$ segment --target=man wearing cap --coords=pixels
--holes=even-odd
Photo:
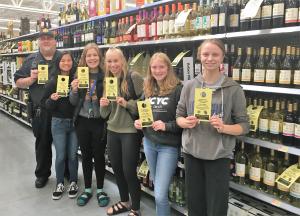
[[[56,61],[61,56],[60,52],[56,50],[56,41],[52,32],[40,32],[38,38],[39,52],[32,54],[25,59],[21,68],[17,70],[14,76],[15,83],[18,88],[29,88],[29,100],[28,105],[33,105],[28,107],[28,111],[32,110],[32,127],[33,133],[36,139],[35,143],[36,163],[37,163],[35,171],[36,178],[35,183],[35,188],[41,188],[45,186],[51,173],[52,155],[51,146],[52,142],[51,125],[51,113],[42,106],[41,101],[44,91],[44,85],[38,83],[38,71],[37,69],[39,64],[48,65],[48,80],[57,75],[58,70]]]

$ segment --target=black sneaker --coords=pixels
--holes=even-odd
[[[71,198],[76,198],[78,194],[78,190],[79,188],[76,182],[71,182],[70,186],[68,190],[68,197]]]
[[[52,199],[55,200],[59,200],[62,196],[63,193],[65,189],[63,184],[61,183],[59,183],[56,187],[55,191],[53,192]]]

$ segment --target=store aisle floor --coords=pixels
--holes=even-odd
[[[52,165],[52,174],[47,185],[41,189],[35,189],[34,184],[35,179],[34,172],[35,163],[34,148],[34,138],[30,128],[16,121],[0,111],[0,169],[1,173],[0,178],[0,215],[5,216],[33,216],[37,215],[50,216],[61,216],[65,215],[72,216],[82,215],[87,216],[106,215],[106,208],[102,208],[98,207],[95,194],[89,203],[84,207],[78,207],[73,199],[69,199],[65,193],[61,200],[56,201],[52,200],[52,192],[55,186],[54,169]],[[141,204],[142,216],[155,216],[155,207],[153,198],[143,194]],[[118,201],[118,192],[112,176],[108,174],[105,181],[105,189],[109,194],[111,198],[111,204]],[[83,177],[80,163],[79,174],[79,183],[81,190],[83,187]],[[181,215],[178,213],[173,211],[173,215]],[[123,216],[128,214],[120,214]],[[93,183],[95,184],[95,179]]]

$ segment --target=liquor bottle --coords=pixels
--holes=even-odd
[[[281,186],[280,184],[277,184],[278,195],[280,199],[281,199],[288,202],[290,201],[289,192],[289,188]],[[287,153],[285,153],[284,158],[284,160],[280,166],[278,166],[278,175],[281,175],[290,165],[289,158],[289,154]]]
[[[204,8],[203,19],[203,33],[206,34],[211,34],[211,23],[210,19],[211,15],[211,7],[210,0],[207,0]]]
[[[241,147],[239,151],[237,153],[235,157],[235,179],[237,183],[242,184],[246,184],[246,179],[248,178],[246,175],[246,167],[248,163],[248,156],[245,151],[244,148],[244,142],[241,142]]]
[[[261,13],[261,6],[257,12],[256,16],[252,18],[251,17],[251,22],[250,27],[251,25],[251,30],[256,30],[260,29]]]
[[[176,4],[172,4],[172,12],[169,19],[169,24],[168,28],[169,30],[169,34],[170,38],[174,38],[175,36],[175,28],[174,24],[175,26],[176,10]]]
[[[219,23],[218,25],[219,19],[219,4],[218,0],[214,0],[214,1],[211,13],[211,19],[210,17],[211,23],[211,32],[212,34],[216,34],[218,33],[218,29]]]
[[[249,18],[245,18],[240,15],[240,30],[242,31],[246,31],[250,29],[250,27],[251,19]],[[242,0],[241,7],[241,13],[239,14],[242,14],[244,9],[245,9],[245,7],[249,0]]]
[[[283,128],[282,139],[282,143],[285,145],[292,146],[294,143],[294,138],[295,126],[294,121],[295,123],[295,117],[293,111],[293,103],[290,102],[288,105],[288,110],[286,114],[284,115],[283,120]]]
[[[157,40],[158,39],[157,32],[157,9],[155,6],[153,9],[153,16],[151,20],[151,37],[153,40]],[[175,20],[174,18],[174,22],[175,24]]]
[[[246,84],[250,84],[253,79],[252,80],[253,75],[252,58],[252,49],[251,47],[247,47],[247,55],[242,67],[241,76],[241,83]]]
[[[240,19],[240,6],[237,0],[233,0],[232,2],[232,6],[230,8],[230,12],[229,25],[230,29],[229,30],[230,32],[234,32],[239,31]]]
[[[270,156],[267,160],[266,166],[264,172],[263,181],[265,188],[265,192],[269,193],[270,194],[275,195],[276,193],[275,181],[278,174],[278,167],[277,162],[275,158],[275,153],[274,149],[271,149],[270,152]]]
[[[273,6],[272,16],[272,20],[273,28],[278,28],[283,26],[284,24],[284,17],[285,1],[283,0],[275,0]]]
[[[282,63],[279,75],[279,85],[284,86],[291,86],[292,82],[293,72],[292,68],[291,55],[291,46],[287,46],[286,50],[286,54],[285,58]]]
[[[179,177],[177,182],[176,199],[176,203],[180,206],[182,207],[185,206],[186,202],[185,196],[185,192],[184,175],[184,171],[185,170],[181,169],[179,171]]]
[[[290,196],[292,205],[296,206],[296,207],[300,208],[300,177],[298,177],[298,178],[293,184],[290,189]],[[298,156],[298,162],[297,169],[300,169],[300,156]]]
[[[232,73],[232,79],[235,81],[240,82],[241,80],[242,64],[242,48],[238,48],[238,56],[233,66]]]
[[[272,12],[273,4],[272,0],[264,0],[262,4],[261,22],[261,28],[264,29],[268,29],[272,27]]]
[[[190,23],[191,31],[190,35],[192,36],[193,35],[197,35],[197,30],[196,25],[197,27],[196,23],[197,19],[197,3],[193,3],[192,8],[191,15],[191,19]]]
[[[256,148],[255,154],[251,157],[250,162],[250,174],[249,176],[250,180],[250,184],[252,188],[259,190],[261,189],[262,172],[262,168],[263,164],[262,163],[262,159],[260,153],[260,146],[255,146]]]
[[[275,104],[275,111],[271,114],[270,121],[270,134],[271,140],[274,144],[275,143],[281,144],[282,142],[282,131],[280,131],[280,128],[282,124],[282,121],[280,111],[280,102],[278,99]]]
[[[268,101],[266,98],[264,101],[264,107],[260,114],[259,119],[259,137],[261,140],[268,141],[270,139],[269,134],[269,128],[270,118],[270,114],[268,106]]]
[[[298,110],[298,103],[296,102],[294,102],[293,107],[293,111],[295,118],[294,127],[295,125],[294,136],[294,143],[295,147],[300,148],[300,112]]]
[[[169,5],[165,5],[165,14],[163,18],[163,34],[164,38],[169,38],[169,21],[170,17],[169,12]]]
[[[285,18],[284,22],[285,26],[293,26],[297,25],[298,21],[298,7],[299,1],[295,0],[287,0],[285,3]]]
[[[157,18],[157,35],[159,39],[163,39],[163,6],[159,6],[159,14]]]
[[[266,69],[265,60],[264,51],[264,47],[260,47],[260,52],[259,57],[254,68],[254,75],[253,82],[256,84],[260,84],[260,85],[265,83]]]
[[[226,33],[228,31],[229,25],[229,4],[228,0],[222,0],[221,4],[219,8],[219,27],[218,32],[221,33]]]

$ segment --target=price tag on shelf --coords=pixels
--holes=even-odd
[[[285,153],[288,152],[289,148],[287,146],[281,145],[277,148],[278,151],[285,152]]]
[[[275,206],[280,207],[282,202],[276,199],[273,199],[271,202],[271,204]]]

